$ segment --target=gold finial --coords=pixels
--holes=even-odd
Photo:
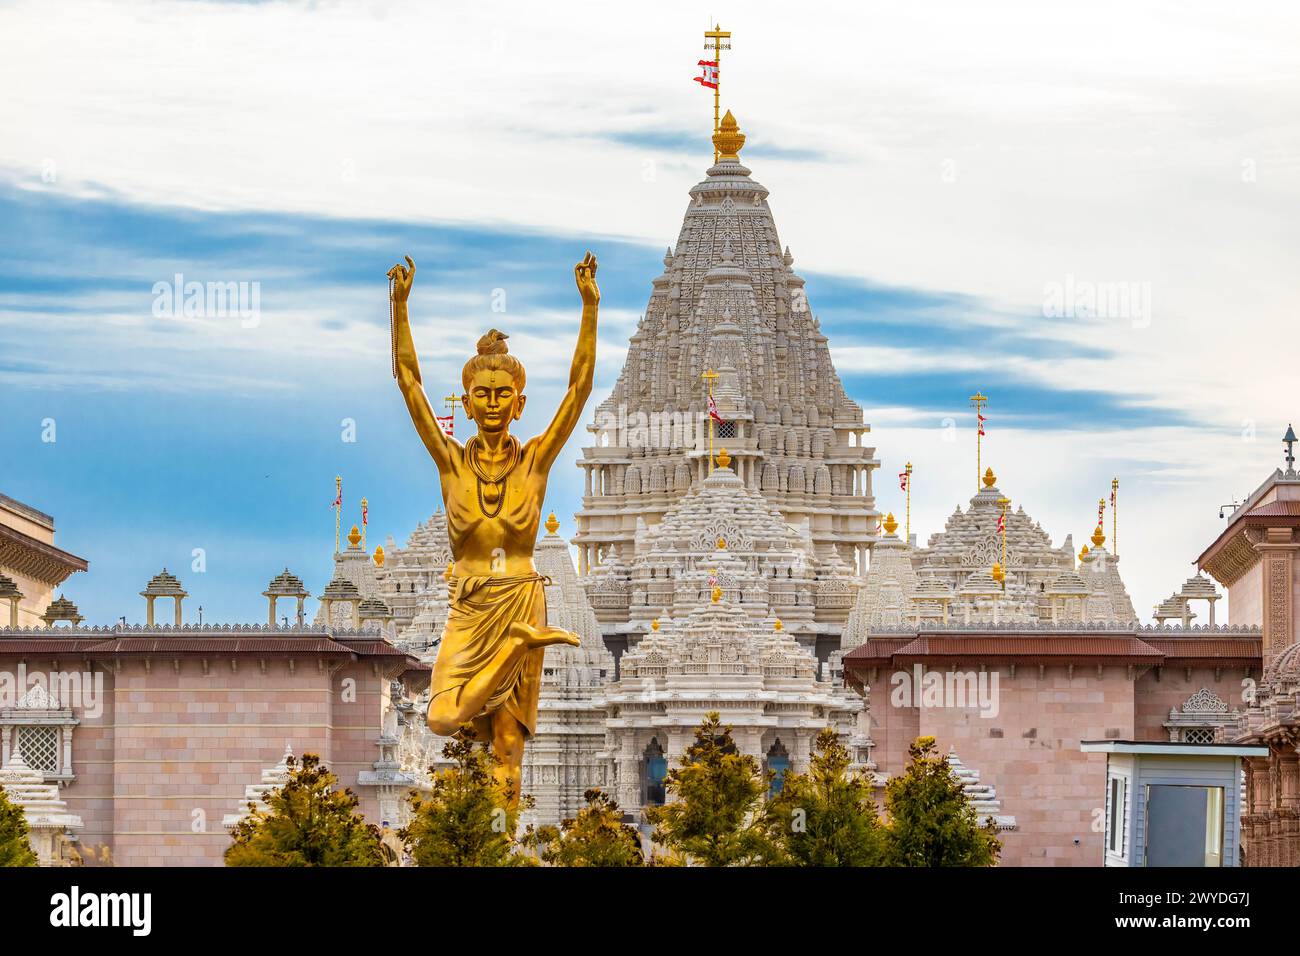
[[[723,536],[718,536],[716,544],[718,550],[726,550],[727,546],[727,539]]]
[[[652,631],[657,632],[660,627],[660,622],[657,618],[652,620],[650,624]]]
[[[897,531],[898,524],[892,512],[890,512],[883,523],[883,527],[887,534],[892,535]]]
[[[1086,544],[1081,548],[1078,556],[1079,560],[1083,561],[1089,553],[1089,549]]]
[[[1094,548],[1100,548],[1106,542],[1106,537],[1103,531],[1100,523],[1099,522],[1091,538]]]
[[[712,590],[712,602],[717,604],[720,600],[722,595],[722,590],[720,586],[715,585]]]
[[[382,545],[378,545],[375,550],[373,556],[374,563],[378,567],[383,567],[385,558],[385,553]]]
[[[351,547],[354,548],[358,547],[362,538],[358,526],[354,524],[348,536],[348,540]]]
[[[783,622],[780,618],[776,618],[774,624],[774,630],[777,632],[781,632],[784,626]]]
[[[719,129],[712,137],[713,143],[719,155],[719,160],[728,160],[739,161],[739,151],[743,148],[746,139],[745,135],[739,131],[738,123],[729,109],[722,118]]]
[[[993,488],[996,483],[996,476],[990,466],[986,470],[983,476],[983,483],[986,488]]]
[[[721,468],[728,468],[731,460],[732,460],[725,447],[721,447],[716,457],[717,466]]]
[[[546,532],[551,535],[555,535],[559,527],[559,522],[553,510],[548,516],[545,523]]]
[[[990,575],[998,584],[1002,584],[1005,580],[1005,573],[1000,562],[995,562],[990,571]]]

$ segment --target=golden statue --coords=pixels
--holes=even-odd
[[[584,308],[567,391],[546,431],[522,444],[508,430],[524,411],[525,367],[507,352],[506,335],[494,329],[478,339],[477,354],[464,365],[462,405],[479,430],[462,445],[442,431],[424,392],[406,306],[416,268],[410,257],[389,271],[392,305],[394,372],[417,431],[438,469],[454,561],[447,574],[450,586],[449,615],[432,674],[427,724],[433,733],[447,737],[469,727],[478,739],[487,740],[500,763],[496,773],[517,804],[525,739],[535,731],[544,650],[550,644],[580,645],[577,634],[547,625],[543,578],[532,561],[549,471],[576,425],[593,387],[599,295],[596,258],[589,252],[575,267],[575,278]]]

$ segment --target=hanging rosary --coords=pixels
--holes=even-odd
[[[471,469],[475,473],[477,492],[481,513],[488,518],[497,518],[504,505],[506,491],[505,480],[518,463],[520,452],[519,440],[513,436],[509,437],[507,461],[495,476],[488,475],[479,463],[477,455],[480,437],[476,434],[467,441],[465,447],[466,459]],[[489,511],[484,499],[483,483],[501,486],[495,510]]]

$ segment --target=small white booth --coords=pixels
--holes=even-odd
[[[1244,757],[1267,756],[1268,747],[1259,746],[1106,740],[1080,742],[1083,753],[1107,753],[1107,774],[1104,810],[1105,824],[1104,865],[1122,867],[1234,867],[1239,865],[1240,827]]]

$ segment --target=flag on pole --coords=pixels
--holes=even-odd
[[[362,507],[362,523],[363,529],[368,523],[368,504],[363,498]]]
[[[450,438],[454,436],[454,414],[447,416],[434,416],[439,426],[445,435]]]
[[[343,499],[340,485],[337,491],[336,498],[328,505],[332,508],[342,508]]]
[[[707,399],[708,405],[708,411],[711,418],[718,423],[724,423],[724,419],[719,414],[713,395],[709,394]]]
[[[908,473],[905,471],[899,473],[900,489],[904,491],[908,491],[908,485],[909,477]]]
[[[1112,488],[1110,499],[1111,506],[1114,507],[1116,503],[1117,489]]]
[[[1000,514],[998,520],[997,533],[1001,534],[1005,532],[1005,514]]]
[[[694,81],[709,89],[717,89],[719,81],[718,76],[718,61],[711,61],[701,60],[697,63],[702,69],[702,75],[694,78]]]
[[[977,412],[978,424],[978,434],[981,436],[985,436],[985,422],[987,421],[986,417],[982,415],[982,413]]]

